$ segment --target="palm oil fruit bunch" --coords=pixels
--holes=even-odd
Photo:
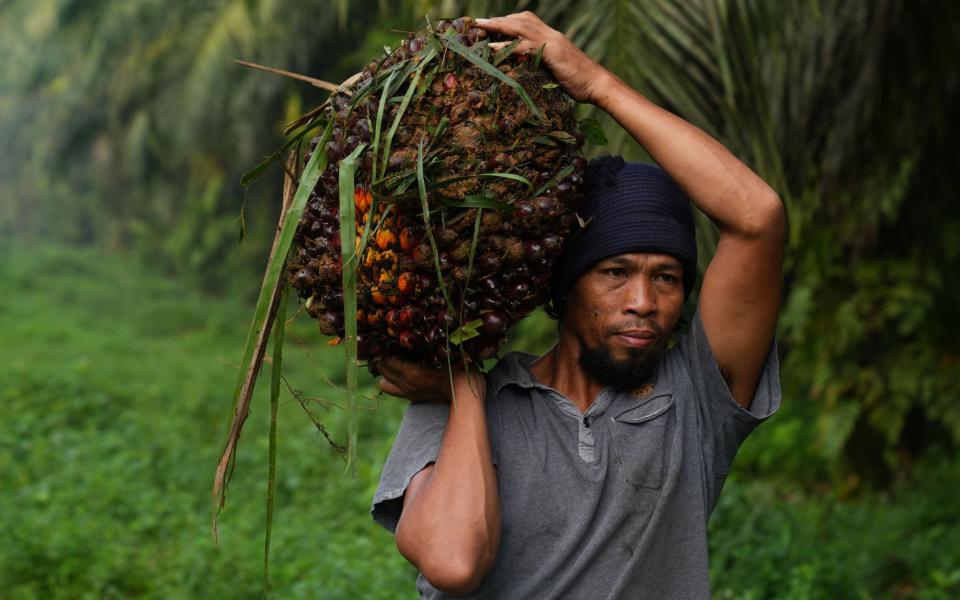
[[[307,202],[287,265],[287,277],[326,336],[344,336],[340,211],[346,201],[354,203],[357,259],[345,268],[357,268],[357,355],[373,367],[377,359],[392,355],[436,368],[464,358],[477,362],[495,355],[509,327],[546,301],[550,269],[564,242],[579,225],[575,212],[586,162],[579,149],[584,136],[577,129],[572,103],[540,63],[538,55],[514,55],[512,46],[494,52],[485,31],[475,27],[469,17],[433,24],[409,37],[382,59],[372,61],[352,84],[333,95],[320,117],[332,125],[332,134],[322,148],[315,138],[311,152],[324,152],[329,162]],[[352,198],[340,198],[338,162],[360,146]]]

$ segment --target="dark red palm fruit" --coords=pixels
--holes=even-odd
[[[418,277],[418,294],[428,294],[434,289],[435,285],[435,279],[432,275],[426,274],[419,274]]]
[[[540,240],[546,256],[553,257],[557,255],[561,249],[563,241],[561,237],[554,234],[547,234]]]
[[[367,359],[370,357],[369,353],[370,347],[368,337],[362,333],[358,333],[356,337],[358,358],[363,359]]]
[[[386,325],[390,328],[397,329],[401,325],[400,320],[400,313],[399,309],[391,309],[386,312],[385,319]]]
[[[329,162],[333,163],[340,160],[343,155],[342,150],[340,144],[335,141],[332,141],[327,144],[325,152]]]
[[[440,310],[437,314],[436,322],[438,327],[442,330],[446,330],[453,331],[457,326],[458,321],[455,315],[451,314],[446,308]]]
[[[551,268],[551,263],[549,259],[544,258],[539,260],[528,263],[532,270],[536,273],[538,277],[545,274],[549,275]]]
[[[408,45],[408,49],[411,54],[417,53],[423,46],[423,40],[420,38],[415,38],[410,40]]]
[[[399,337],[399,344],[404,348],[411,351],[421,349],[422,345],[422,338],[411,330],[407,329],[400,332]]]
[[[505,287],[504,294],[509,300],[520,300],[529,295],[530,291],[528,283],[522,282],[518,282],[514,284]]]
[[[321,219],[324,223],[335,224],[339,224],[339,205],[331,205],[326,203],[320,206],[320,215]]]
[[[306,268],[300,268],[296,273],[292,282],[294,287],[298,289],[302,289],[306,287],[309,283],[311,278],[309,270]]]
[[[478,303],[473,299],[463,299],[463,316],[465,321],[473,320],[472,318],[468,319],[467,316],[472,315],[477,313],[479,309]]]
[[[493,336],[499,335],[507,329],[508,317],[503,311],[494,310],[485,313],[481,315],[482,324],[478,329],[482,334]]]
[[[413,249],[412,256],[413,259],[418,262],[428,261],[432,261],[433,253],[430,245],[426,243],[420,243]]]
[[[527,261],[536,261],[545,257],[545,249],[542,243],[536,240],[526,241],[524,245],[525,257]]]
[[[431,327],[425,332],[424,337],[424,341],[426,348],[431,349],[442,339],[439,334],[437,327]]]
[[[563,215],[559,220],[558,229],[565,231],[576,231],[579,226],[576,215],[572,212]]]
[[[333,310],[327,310],[321,317],[321,322],[327,323],[332,330],[337,334],[342,333],[344,329],[344,317],[342,312]]]
[[[469,353],[478,359],[487,359],[496,356],[499,345],[499,337],[494,337],[482,336],[468,341],[467,343]]]
[[[571,183],[567,180],[563,180],[558,183],[554,188],[554,194],[556,198],[561,199],[566,199],[569,195],[573,187]]]
[[[502,302],[497,296],[483,295],[478,297],[477,302],[477,306],[479,310],[498,310],[501,306]]]
[[[521,226],[527,229],[531,229],[535,228],[538,219],[537,210],[532,203],[528,201],[517,203],[513,217]]]
[[[548,196],[539,196],[532,201],[533,205],[536,211],[540,214],[541,218],[553,219],[557,217],[561,208],[559,204],[555,198]]]
[[[532,277],[531,269],[525,264],[521,264],[506,272],[503,277],[504,281],[511,284],[521,282],[529,284]]]
[[[405,326],[409,326],[417,324],[422,320],[423,314],[421,310],[415,306],[408,304],[402,307],[399,311],[398,320],[401,325]]]
[[[322,301],[325,307],[330,308],[343,308],[343,292],[339,289],[331,289],[322,297]]]
[[[498,271],[502,265],[502,260],[499,256],[489,253],[483,255],[477,259],[476,267],[482,274],[489,274]]]
[[[500,296],[502,286],[498,278],[494,277],[488,277],[481,280],[479,288],[488,294],[495,297]]]
[[[459,235],[455,229],[448,227],[436,232],[436,239],[438,246],[445,248],[449,247],[457,242],[459,238]]]
[[[341,248],[341,242],[339,234],[339,229],[335,227],[335,231],[330,235],[325,228],[323,243],[330,251],[339,253]]]

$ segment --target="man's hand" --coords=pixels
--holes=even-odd
[[[589,57],[572,43],[561,33],[551,28],[530,11],[520,13],[501,17],[476,20],[477,26],[489,32],[495,32],[521,40],[514,52],[522,54],[532,53],[543,47],[542,61],[555,77],[562,88],[576,101],[596,103],[604,84],[603,82],[609,72]],[[494,49],[506,46],[506,42],[491,44]]]
[[[446,370],[435,370],[422,367],[414,363],[393,357],[378,361],[376,366],[381,375],[379,386],[381,391],[394,396],[405,398],[414,403],[446,403],[450,401],[450,376]]]

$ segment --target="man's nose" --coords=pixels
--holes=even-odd
[[[648,316],[656,312],[657,305],[656,298],[656,292],[651,282],[645,278],[638,277],[631,282],[627,292],[626,303],[624,307],[625,314],[632,314],[640,316]]]

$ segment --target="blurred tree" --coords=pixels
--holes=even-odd
[[[166,2],[155,0],[119,3],[103,1],[15,0],[0,5],[0,52],[5,57],[0,95],[0,197],[0,230],[76,243],[101,242],[115,249],[135,248],[179,273],[190,273],[222,283],[244,261],[262,264],[262,243],[242,253],[233,252],[243,191],[238,185],[239,173],[280,142],[279,130],[284,116],[296,114],[304,100],[314,102],[323,95],[317,90],[234,65],[234,57],[337,79],[348,71],[335,58],[354,45],[365,20],[372,20],[374,2],[355,2],[355,18],[345,24],[335,3],[285,0],[238,0]],[[273,226],[279,174],[255,190],[258,232],[257,240],[265,239]]]
[[[0,184],[0,234],[21,234],[138,249],[171,268],[223,283],[246,263],[259,270],[274,220],[279,173],[275,170],[249,193],[256,239],[243,253],[232,250],[240,201],[239,173],[279,144],[278,126],[324,96],[313,88],[233,66],[231,58],[244,58],[338,82],[399,37],[396,31],[421,26],[423,16],[498,15],[531,8],[632,86],[720,139],[780,191],[789,212],[787,283],[781,326],[785,392],[795,405],[811,400],[816,428],[814,447],[802,449],[818,475],[856,473],[882,481],[933,442],[960,443],[960,351],[954,307],[960,300],[960,211],[948,135],[957,124],[958,76],[952,64],[960,45],[958,5],[930,0],[813,0],[795,4],[764,0],[620,0],[570,1],[443,0],[296,2],[292,0],[196,0],[174,3],[146,0],[118,4],[97,0],[10,0],[0,5]],[[600,114],[611,143],[602,149],[640,160],[643,151]],[[708,258],[715,232],[701,219],[702,257]]]

